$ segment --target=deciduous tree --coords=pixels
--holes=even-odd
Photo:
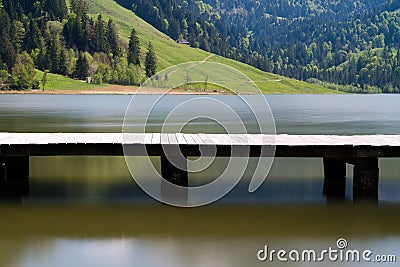
[[[27,52],[24,52],[18,56],[16,65],[12,68],[12,88],[18,90],[27,90],[31,88],[33,80],[35,76],[35,71],[33,59],[31,57]]]
[[[48,72],[50,71],[46,70],[45,70],[42,77],[42,83],[43,93],[45,89],[45,85],[46,86],[48,79],[47,81]]]

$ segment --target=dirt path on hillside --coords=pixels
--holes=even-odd
[[[206,58],[205,57],[202,61],[202,62],[206,62],[207,61],[212,57],[215,55],[213,54],[208,55]]]

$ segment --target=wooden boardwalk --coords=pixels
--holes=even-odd
[[[263,148],[276,148],[276,157],[336,157],[341,158],[346,157],[350,158],[355,157],[400,157],[400,136],[392,135],[346,136],[306,135],[267,135],[249,134],[245,135],[241,134],[161,134],[157,133],[139,134],[103,133],[0,133],[0,156],[31,156],[74,155],[123,155],[122,144],[129,146],[144,145],[148,148],[148,154],[156,156],[163,156],[162,145],[179,145],[187,156],[196,156],[200,155],[197,147],[217,146],[217,156],[249,156],[245,154],[229,155],[232,146],[249,146],[251,150],[250,157],[259,157],[256,152]],[[137,156],[143,155],[142,151],[137,150]]]
[[[172,134],[149,133],[143,134],[125,134],[125,139],[123,134],[119,133],[0,133],[0,145],[31,144],[122,144],[124,141],[128,144],[147,144],[145,145],[160,144],[205,145],[270,145],[274,144],[278,146],[344,146],[348,145],[355,146],[372,146],[376,147],[389,146],[400,147],[400,135],[368,135],[348,136],[326,135],[278,135],[240,134],[180,134],[182,133]]]
[[[354,165],[353,193],[355,198],[365,198],[378,200],[379,167],[378,162],[379,158],[400,157],[400,136],[394,135],[344,136],[312,135],[268,135],[246,134],[162,134],[158,133],[136,134],[108,133],[0,133],[0,195],[8,194],[10,181],[18,181],[29,178],[29,156],[51,156],[80,155],[95,156],[99,155],[110,156],[122,156],[127,150],[129,156],[162,156],[162,169],[164,178],[180,185],[187,185],[188,174],[177,169],[165,158],[165,149],[168,148],[169,157],[173,153],[181,153],[185,156],[252,157],[314,157],[323,158],[325,182],[323,192],[330,198],[343,198],[345,193],[346,175],[346,163]],[[203,149],[211,146],[216,149]],[[14,184],[13,187],[20,188]]]

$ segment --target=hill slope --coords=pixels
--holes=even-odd
[[[121,38],[127,41],[133,26],[138,32],[142,47],[146,49],[148,42],[152,42],[157,54],[159,70],[178,64],[193,61],[200,61],[206,59],[212,62],[216,62],[228,65],[237,69],[245,74],[250,78],[255,81],[263,93],[280,94],[326,94],[339,93],[336,91],[327,89],[323,87],[264,72],[245,64],[208,53],[199,49],[191,48],[187,46],[176,44],[172,39],[165,35],[137,16],[131,11],[122,7],[112,0],[86,0],[89,5],[89,12],[94,16],[100,13],[107,19],[112,19],[118,25]]]
[[[398,52],[400,48],[400,0],[339,0],[333,1],[311,0],[200,0],[173,0],[179,2],[188,1],[190,6],[199,1],[211,5],[214,12],[218,12],[224,22],[234,30],[243,29],[248,39],[249,46],[242,48],[242,53],[249,54],[259,53],[263,59],[249,63],[263,70],[289,77],[302,80],[316,79],[338,85],[342,85],[353,92],[372,93],[370,92],[400,93],[400,57]]]

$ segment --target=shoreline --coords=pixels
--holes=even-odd
[[[3,94],[11,94],[18,95],[16,94],[27,95],[133,95],[137,94],[146,95],[157,95],[166,93],[164,90],[152,89],[146,89],[135,87],[122,86],[112,85],[113,86],[100,87],[91,89],[79,90],[41,90],[32,90],[20,91],[14,90],[0,91],[0,95]],[[216,91],[218,92],[210,91],[206,91],[180,90],[172,90],[166,94],[173,95],[227,95],[227,92]]]
[[[148,88],[141,88],[132,86],[110,85],[102,86],[87,89],[59,89],[51,90],[53,89],[42,91],[44,90],[28,90],[24,91],[12,90],[0,90],[0,95],[138,95],[161,95],[165,94],[165,90],[161,90],[156,88],[152,89]],[[192,88],[188,89],[184,89],[175,89],[167,92],[166,95],[236,95],[229,91],[215,90],[197,91]],[[274,93],[260,93],[266,95],[311,95],[306,93],[301,94],[299,93],[278,93],[272,92]],[[355,93],[349,93],[341,92],[339,95],[350,95]],[[359,94],[362,95],[383,95],[381,94]],[[331,94],[319,94],[322,95],[338,95],[333,93]],[[239,95],[249,95],[244,93]]]

